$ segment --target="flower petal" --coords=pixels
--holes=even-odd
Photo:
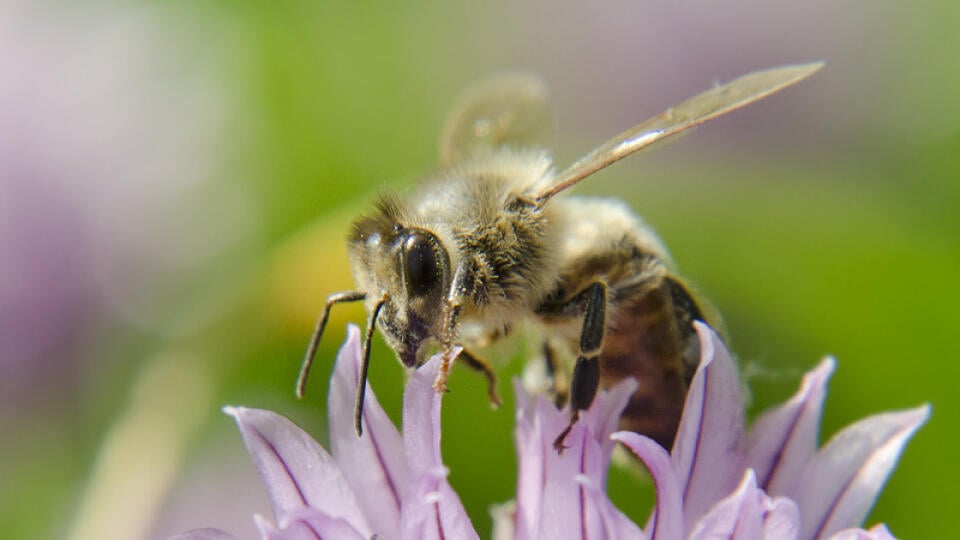
[[[403,442],[411,473],[412,489],[405,495],[401,512],[400,537],[408,539],[454,538],[459,539],[479,538],[459,499],[447,481],[448,469],[443,465],[440,449],[441,425],[440,416],[442,395],[432,388],[437,375],[442,354],[436,354],[411,375],[404,393],[403,416]],[[454,354],[459,354],[459,349],[455,349]]]
[[[591,436],[591,426],[582,421],[577,423],[567,436],[568,447],[561,456],[550,445],[545,457],[546,469],[540,521],[532,537],[544,539],[617,538],[616,531],[625,527],[622,521],[630,521],[620,514],[605,495],[601,480],[605,473],[601,468],[601,464],[610,458],[601,455],[600,445]],[[635,524],[633,537],[642,537],[642,532]]]
[[[553,441],[566,428],[569,421],[569,410],[561,411],[541,396],[529,396],[518,381],[514,382],[517,398],[517,426],[515,432],[519,462],[519,474],[515,520],[515,539],[554,538],[642,538],[642,531],[611,504],[605,492],[606,477],[614,444],[609,437],[637,383],[630,379],[598,395],[590,409],[581,414],[580,420],[569,433],[566,440],[568,447],[561,456],[553,449]]]
[[[656,492],[656,506],[647,528],[647,533],[652,540],[664,539],[668,540],[683,538],[684,525],[683,520],[682,495],[677,477],[667,451],[652,439],[632,432],[622,431],[611,435],[612,439],[623,444],[635,454],[645,465],[653,479]]]
[[[268,520],[259,514],[254,514],[254,521],[261,535],[261,540],[285,540],[283,537],[283,533]]]
[[[493,531],[491,536],[492,540],[517,540],[516,529],[516,504],[513,500],[502,504],[492,505],[490,509],[490,513],[493,521]]]
[[[516,540],[536,538],[540,525],[547,469],[546,462],[550,452],[555,452],[552,448],[552,443],[547,443],[548,433],[560,433],[565,426],[565,421],[559,413],[551,413],[555,408],[548,406],[538,398],[527,394],[519,380],[513,380],[517,407],[514,435],[518,456],[518,472],[516,507]]]
[[[789,401],[777,408],[764,413],[754,424],[747,439],[746,466],[756,470],[759,486],[771,495],[787,493],[797,480],[804,467],[817,451],[817,438],[827,382],[835,367],[835,361],[828,357],[815,369],[805,375],[799,391]]]
[[[513,379],[516,408],[514,438],[518,459],[517,494],[513,508],[514,535],[510,537],[519,540],[526,540],[534,538],[539,527],[546,473],[546,461],[547,449],[544,442],[545,437],[543,433],[549,429],[543,426],[544,421],[552,419],[549,415],[545,416],[540,414],[538,397],[528,394],[519,379]]]
[[[328,402],[328,414],[330,430],[330,443],[333,456],[354,493],[363,494],[357,501],[374,530],[382,532],[395,531],[399,528],[402,493],[410,485],[410,472],[406,462],[401,435],[380,405],[371,387],[367,384],[362,419],[364,429],[361,437],[356,436],[354,424],[354,408],[360,378],[361,351],[358,327],[349,324],[347,340],[339,352],[331,381]]]
[[[410,495],[404,501],[399,537],[406,540],[478,539],[479,538],[457,495],[446,480],[446,470],[439,470],[419,478]]]
[[[438,372],[442,354],[436,354],[413,372],[405,388],[403,400],[403,442],[411,471],[415,474],[424,474],[443,465],[440,450],[441,424],[440,417],[442,394],[433,389],[433,385]],[[459,354],[459,347],[453,354]]]
[[[860,421],[846,428],[835,436],[809,463],[802,473],[804,482],[796,487],[794,498],[803,510],[802,538],[825,538],[842,529],[858,526],[865,517],[886,480],[893,469],[905,445],[916,430],[927,420],[930,410],[929,405],[910,410],[876,415]]]
[[[612,504],[607,495],[605,490],[594,484],[587,482],[583,485],[581,493],[584,499],[585,514],[588,522],[587,530],[599,532],[595,535],[591,534],[585,538],[633,539],[640,540],[648,539],[642,529]],[[597,523],[589,523],[593,520]]]
[[[757,486],[755,472],[748,468],[740,484],[734,492],[720,501],[705,515],[698,521],[688,540],[726,539],[735,540],[751,540],[761,538],[784,540],[796,538],[799,531],[799,511],[795,503],[785,498],[772,499]]]
[[[599,393],[590,409],[581,415],[584,423],[591,427],[590,433],[600,446],[599,452],[600,460],[598,464],[600,468],[602,482],[601,485],[605,490],[607,473],[616,441],[610,437],[619,427],[620,416],[638,385],[635,379],[630,378],[622,381],[609,390]],[[565,421],[567,413],[566,409],[562,416]]]
[[[303,509],[287,516],[280,524],[284,540],[290,540],[302,538],[313,540],[317,539],[330,538],[340,540],[366,540],[365,536],[343,519],[331,517],[312,509]]]
[[[334,518],[343,518],[368,537],[372,532],[358,505],[354,494],[329,454],[305,432],[284,417],[269,411],[236,407],[225,407],[224,411],[236,419],[246,445],[267,487],[277,520],[281,521],[288,515],[307,507],[314,508]]]
[[[879,524],[869,530],[859,529],[845,529],[836,533],[830,537],[830,540],[895,540],[895,538],[889,531],[885,525]]]
[[[800,531],[800,513],[799,508],[793,500],[785,497],[774,497],[771,503],[764,518],[763,533],[762,538],[777,539],[797,538]]]
[[[735,488],[742,473],[740,447],[743,436],[743,395],[736,368],[724,344],[708,326],[698,322],[695,325],[701,345],[701,362],[690,386],[671,455],[675,471],[683,491],[683,503],[686,529],[690,530],[698,517],[704,514],[719,500],[728,494]]]

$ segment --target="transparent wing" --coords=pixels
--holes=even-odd
[[[536,200],[543,201],[574,185],[583,179],[621,159],[654,143],[754,102],[808,77],[823,66],[822,62],[780,67],[751,73],[726,84],[712,88],[614,137],[575,163],[559,175],[553,185],[536,195]]]
[[[465,92],[457,101],[448,117],[440,142],[440,155],[441,165],[450,165],[468,158],[480,152],[508,144],[521,147],[538,146],[549,131],[551,120],[547,99],[547,88],[540,78],[528,73],[508,73],[482,81]]]

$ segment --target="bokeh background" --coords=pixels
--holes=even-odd
[[[932,402],[934,416],[909,446],[867,523],[882,521],[903,538],[932,538],[954,528],[958,408],[960,232],[960,4],[879,0],[768,2],[761,0],[608,2],[424,2],[406,9],[389,2],[335,3],[316,0],[153,2],[73,2],[6,0],[0,5],[0,528],[7,538],[161,538],[193,527],[218,526],[242,538],[256,537],[251,514],[270,512],[263,489],[222,404],[277,409],[325,440],[325,378],[348,321],[362,322],[360,307],[338,309],[322,345],[307,400],[295,401],[292,388],[305,343],[326,294],[352,287],[342,242],[350,222],[384,186],[404,191],[435,163],[436,141],[448,104],[475,79],[510,68],[540,73],[553,91],[556,161],[565,165],[613,134],[717,82],[757,69],[791,62],[825,60],[828,66],[811,80],[649,153],[626,160],[580,186],[579,193],[624,197],[662,234],[683,272],[723,312],[756,412],[791,395],[803,373],[829,352],[839,359],[825,411],[823,437],[868,414]],[[512,399],[498,413],[489,410],[480,378],[457,370],[444,406],[443,452],[456,487],[482,536],[490,534],[489,505],[513,497],[515,467],[511,441]],[[381,401],[397,419],[404,372],[379,339],[374,345],[372,381]],[[650,486],[633,474],[614,472],[610,481],[620,508],[641,520],[650,501]],[[523,341],[498,349],[502,394],[522,368]]]

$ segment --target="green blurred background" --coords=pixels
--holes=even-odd
[[[252,512],[270,513],[262,486],[222,405],[233,404],[279,410],[325,441],[325,378],[348,321],[364,320],[357,306],[338,310],[321,347],[307,400],[296,402],[292,390],[304,346],[326,294],[352,287],[342,242],[350,222],[386,186],[402,191],[431,169],[446,108],[471,81],[510,68],[540,73],[553,91],[557,163],[569,163],[611,135],[713,84],[758,68],[822,59],[828,66],[811,80],[651,152],[621,163],[583,184],[578,193],[622,196],[660,232],[683,272],[723,312],[757,412],[792,394],[802,374],[827,353],[839,358],[823,421],[824,437],[868,414],[931,402],[933,417],[910,444],[867,523],[884,522],[901,538],[940,538],[951,526],[955,500],[958,354],[951,348],[958,324],[960,257],[960,42],[956,29],[960,6],[945,2],[854,1],[773,3],[756,0],[669,2],[427,2],[406,9],[387,2],[331,4],[323,1],[62,3],[13,0],[0,9],[0,136],[0,355],[0,529],[11,538],[161,538],[192,527],[217,526],[245,539],[255,537]],[[489,411],[480,377],[457,370],[444,405],[444,458],[480,536],[490,536],[489,505],[512,498],[515,471],[510,398],[500,411]],[[374,345],[372,384],[393,417],[398,420],[403,371],[379,338]],[[646,514],[651,491],[644,480],[616,471],[610,479],[618,505],[639,520]],[[523,342],[498,348],[502,395],[522,368]]]

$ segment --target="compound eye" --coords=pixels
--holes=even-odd
[[[440,270],[436,248],[432,239],[421,233],[412,233],[404,243],[404,264],[409,291],[414,296],[423,296],[429,293],[436,287],[440,280]]]

